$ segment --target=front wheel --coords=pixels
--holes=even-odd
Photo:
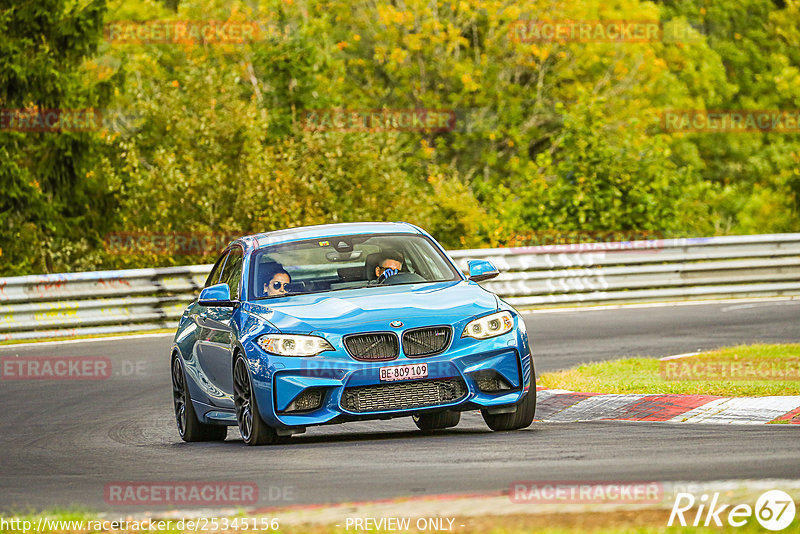
[[[521,402],[516,405],[516,409],[513,413],[495,414],[489,414],[485,409],[480,411],[484,420],[489,428],[494,431],[515,430],[525,428],[531,425],[534,418],[536,403],[536,393],[535,376],[532,376],[531,383],[529,390]]]
[[[227,435],[227,426],[203,424],[199,421],[193,406],[188,388],[182,363],[179,354],[174,354],[172,358],[172,379],[174,412],[180,437],[187,442],[214,441],[224,441]]]
[[[248,366],[244,356],[240,353],[236,359],[234,367],[234,400],[238,425],[242,438],[247,445],[263,445],[278,442],[278,437],[274,429],[267,425],[260,416],[257,403],[249,373]]]
[[[440,412],[427,414],[421,414],[412,416],[413,421],[420,430],[426,431],[443,429],[456,426],[460,420],[460,412],[452,411],[444,411]]]

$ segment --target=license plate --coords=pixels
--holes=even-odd
[[[380,381],[391,381],[413,379],[423,378],[428,376],[428,363],[420,363],[418,364],[402,365],[398,366],[380,367]]]

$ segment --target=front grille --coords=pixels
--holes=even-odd
[[[344,345],[348,352],[354,359],[366,361],[385,361],[397,358],[399,351],[398,337],[393,333],[371,333],[367,334],[357,334],[344,337]]]
[[[341,404],[343,408],[349,411],[358,413],[420,408],[452,403],[466,396],[467,390],[465,383],[459,378],[428,380],[366,386],[351,387],[344,390]]]
[[[446,326],[437,326],[414,329],[406,331],[403,336],[403,348],[404,352],[407,357],[417,357],[431,355],[439,353],[445,350],[450,341],[451,335],[451,328]]]

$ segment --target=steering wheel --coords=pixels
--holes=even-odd
[[[409,272],[400,272],[388,277],[381,276],[378,280],[378,285],[392,285],[408,283],[423,282],[427,280],[418,274]]]

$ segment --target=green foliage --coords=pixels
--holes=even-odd
[[[92,173],[104,148],[102,143],[94,134],[75,131],[51,132],[26,132],[3,128],[0,132],[0,242],[3,273],[25,273],[68,268],[89,249],[114,217],[116,207],[114,187],[103,177]],[[79,4],[62,0],[44,0],[40,2],[14,2],[0,7],[0,33],[4,36],[0,43],[0,110],[79,110],[89,108],[102,108],[109,98],[113,80],[88,77],[84,62],[94,53],[102,30],[105,4],[99,0]]]
[[[670,158],[670,148],[661,134],[641,138],[625,128],[619,128],[613,138],[606,133],[603,114],[598,104],[591,103],[587,98],[565,113],[564,123],[554,153],[541,153],[537,159],[541,179],[546,187],[548,204],[540,212],[548,218],[542,222],[553,228],[575,230],[643,230],[672,231],[678,219],[676,209],[679,196],[686,188],[686,170],[677,168]],[[537,213],[524,214],[522,220],[536,220]],[[529,198],[522,206],[535,207],[535,198]]]
[[[710,4],[702,0],[666,2],[663,11],[668,16],[683,16],[703,33],[724,68],[728,89],[707,95],[696,109],[797,110],[800,106],[800,41],[797,33],[800,17],[797,0],[789,0],[783,8],[771,0],[746,0],[739,2]],[[715,216],[717,231],[728,233],[750,233],[774,231],[797,231],[799,202],[797,165],[800,149],[797,134],[753,133],[728,135],[698,134],[689,138],[701,161],[700,169],[704,180],[716,186]]]

